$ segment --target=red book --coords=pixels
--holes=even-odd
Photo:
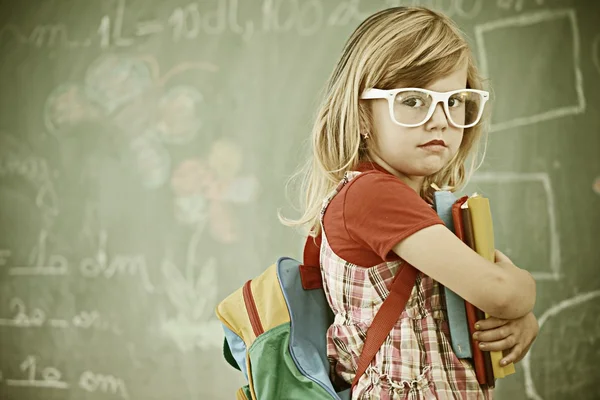
[[[475,331],[474,325],[479,320],[477,317],[477,308],[465,300],[465,305],[469,332],[471,340],[471,345],[475,374],[480,385],[491,384],[490,386],[494,386],[494,381],[491,360],[488,368],[486,368],[485,355],[483,351],[478,347],[478,343],[474,340],[472,336]],[[469,223],[467,224],[465,220],[463,210],[461,207],[467,200],[469,196],[463,196],[455,202],[452,208],[452,215],[455,233],[457,237],[472,248],[472,228]],[[488,371],[492,373],[491,382],[488,377]],[[467,242],[470,238],[471,243]]]
[[[470,303],[465,302],[467,315],[468,327],[471,337],[473,350],[473,359],[475,366],[475,371],[479,384],[486,384],[490,387],[495,387],[495,380],[490,353],[482,351],[478,346],[478,342],[472,336],[476,330],[474,326],[477,321],[485,319],[485,313]],[[475,249],[473,231],[470,214],[468,208],[459,208],[462,222],[462,229],[464,237],[462,239],[470,248]]]

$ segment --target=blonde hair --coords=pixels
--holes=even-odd
[[[324,199],[338,184],[346,172],[356,167],[358,163],[369,159],[368,150],[360,134],[368,131],[372,135],[372,122],[370,110],[367,104],[359,99],[361,93],[367,88],[391,89],[408,83],[412,86],[423,87],[452,72],[459,66],[467,62],[467,88],[482,89],[482,82],[469,47],[461,32],[451,19],[437,12],[421,7],[395,7],[378,12],[361,23],[345,44],[343,53],[330,78],[312,130],[312,154],[305,166],[290,179],[290,183],[302,177],[301,192],[303,196],[301,205],[303,214],[296,220],[280,217],[281,221],[288,226],[307,227],[314,237],[320,230],[320,212]],[[457,188],[464,184],[477,167],[475,157],[471,161],[469,171],[464,167],[467,159],[477,149],[482,130],[483,120],[478,125],[464,130],[463,140],[455,157],[440,171],[425,178],[420,195],[431,203],[433,193],[432,184]]]

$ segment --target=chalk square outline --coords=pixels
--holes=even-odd
[[[512,27],[523,27],[560,18],[568,18],[571,26],[573,41],[573,68],[575,76],[575,88],[577,95],[577,105],[565,106],[549,110],[529,116],[521,117],[490,125],[490,132],[499,131],[532,124],[542,121],[563,117],[569,115],[576,115],[585,112],[586,104],[583,88],[583,77],[580,66],[580,46],[578,28],[575,10],[571,8],[566,9],[548,10],[537,12],[524,14],[514,17],[507,18],[476,25],[474,29],[477,47],[478,49],[480,66],[483,76],[489,77],[487,54],[484,44],[484,33],[488,33],[495,30]]]
[[[543,271],[530,271],[532,275],[536,280],[557,281],[561,279],[561,263],[560,240],[557,225],[555,210],[555,201],[550,179],[548,173],[527,173],[505,172],[481,172],[473,175],[469,183],[500,183],[507,184],[521,182],[537,183],[541,184],[546,195],[548,220],[550,227],[550,272]]]

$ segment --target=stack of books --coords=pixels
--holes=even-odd
[[[480,384],[494,387],[496,379],[505,377],[516,372],[513,363],[503,366],[499,364],[503,356],[501,351],[483,352],[473,338],[476,322],[490,316],[460,297],[449,289],[444,286],[451,343],[453,350],[459,358],[472,360],[477,379]],[[448,228],[454,232],[459,238],[480,255],[491,262],[495,262],[495,250],[492,218],[489,200],[483,196],[475,194],[457,199],[452,192],[435,187],[434,200],[434,205],[438,214]]]

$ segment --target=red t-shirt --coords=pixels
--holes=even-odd
[[[346,184],[330,203],[325,212],[323,223],[325,233],[332,250],[341,258],[358,266],[371,267],[386,261],[392,261],[400,259],[392,250],[395,245],[412,234],[428,226],[443,223],[433,208],[405,183],[375,163],[364,162],[356,170],[362,173]]]

